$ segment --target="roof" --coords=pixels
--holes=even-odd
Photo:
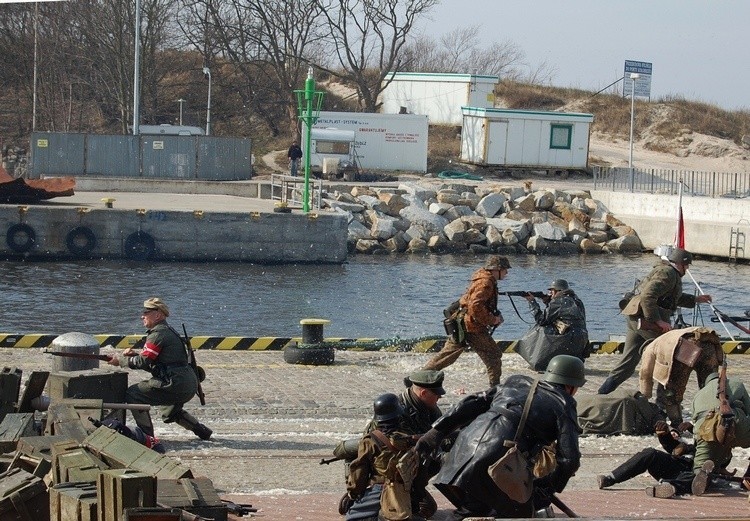
[[[570,120],[574,120],[591,123],[594,119],[594,115],[589,113],[577,113],[550,111],[518,110],[501,108],[491,108],[471,107],[461,106],[463,116],[476,116],[494,118],[492,117],[519,119]]]

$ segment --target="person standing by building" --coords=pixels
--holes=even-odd
[[[141,318],[147,333],[144,346],[140,353],[131,348],[108,360],[109,365],[147,370],[152,374],[151,378],[130,386],[126,392],[126,403],[157,405],[161,407],[162,420],[166,423],[176,422],[181,426],[193,432],[201,439],[207,440],[212,436],[212,431],[183,409],[183,405],[192,399],[196,394],[198,386],[197,375],[188,362],[187,348],[179,334],[165,321],[169,314],[169,308],[160,298],[156,297],[145,300]],[[148,411],[133,411],[132,413],[137,425],[146,435],[154,436],[154,429]]]
[[[470,284],[466,292],[460,299],[460,307],[457,318],[460,328],[464,329],[463,338],[447,337],[444,347],[422,367],[427,370],[440,370],[453,364],[467,347],[473,348],[486,366],[490,386],[498,385],[502,371],[502,351],[491,336],[495,328],[503,323],[503,318],[497,308],[498,289],[497,282],[505,278],[511,266],[507,257],[494,255],[489,257],[484,267],[476,271],[472,276]]]
[[[653,268],[651,272],[640,282],[637,294],[631,297],[621,312],[626,318],[627,332],[621,359],[598,390],[598,394],[609,394],[633,374],[641,358],[641,348],[644,342],[672,329],[669,321],[672,313],[679,307],[693,308],[698,303],[709,303],[713,300],[710,295],[693,296],[682,292],[682,278],[692,261],[692,253],[680,248],[674,248],[668,256]]]
[[[580,359],[569,355],[558,355],[551,360],[541,381],[526,375],[510,375],[503,384],[466,397],[434,423],[432,429],[423,435],[417,443],[416,450],[424,455],[432,453],[444,437],[460,428],[454,445],[443,460],[442,466],[432,483],[457,507],[453,519],[472,517],[530,518],[538,510],[549,506],[551,494],[563,491],[569,480],[580,466],[579,433],[574,395],[585,384],[584,365]],[[505,441],[517,441],[517,450],[526,455],[529,461],[535,462],[545,446],[556,445],[556,464],[546,468],[546,474],[533,480],[533,492],[526,502],[515,501],[506,491],[511,483],[497,482],[490,476],[489,469],[510,450]],[[525,477],[519,472],[516,477],[522,481]]]
[[[287,157],[288,155],[290,174],[292,176],[297,176],[300,164],[300,161],[303,156],[302,150],[296,141],[289,146]]]

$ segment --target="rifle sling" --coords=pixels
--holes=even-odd
[[[531,386],[525,402],[523,410],[516,433],[513,440],[514,443],[517,443],[520,438],[525,426],[525,425],[530,409],[539,381],[538,379],[535,379]]]

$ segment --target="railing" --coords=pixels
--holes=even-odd
[[[739,198],[750,197],[750,173],[706,172],[678,170],[625,168],[593,167],[594,189],[618,191],[643,192],[657,194],[678,195],[680,188],[680,182],[684,186],[683,191],[684,195],[715,197],[724,197]]]
[[[300,176],[295,176],[272,174],[271,179],[271,199],[280,201],[290,206],[302,207],[304,196],[304,177]],[[322,180],[316,179],[310,179],[310,208],[320,210],[322,198]]]

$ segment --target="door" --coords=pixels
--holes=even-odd
[[[494,165],[502,165],[506,164],[506,151],[508,128],[508,121],[490,121],[489,126],[486,163]]]

